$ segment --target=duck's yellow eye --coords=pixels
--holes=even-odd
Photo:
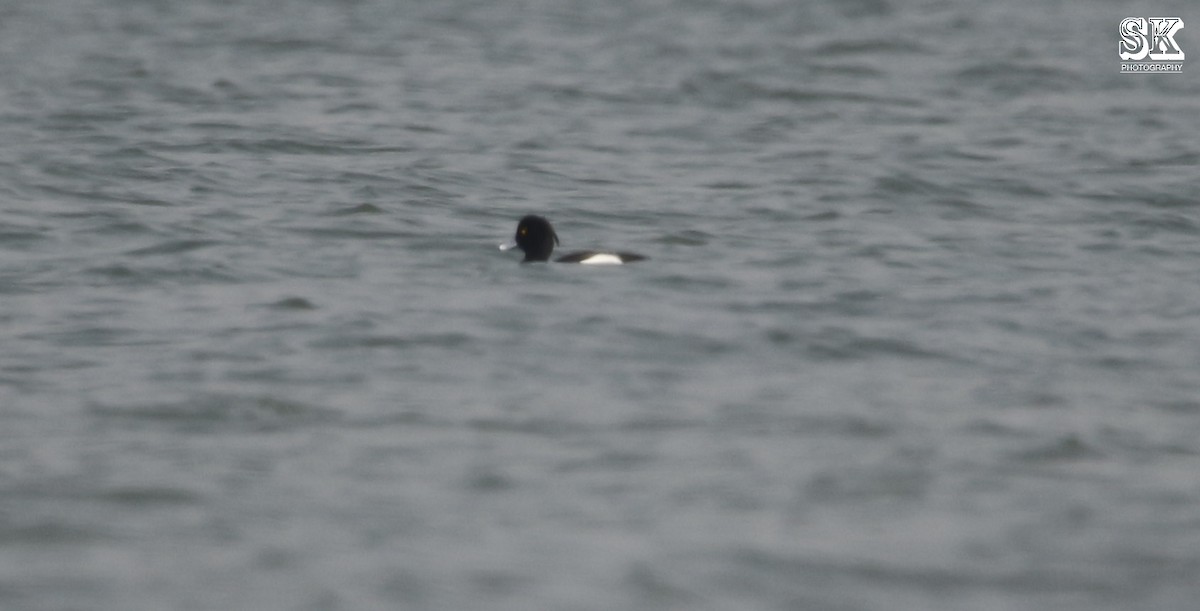
[[[524,236],[527,234],[527,228],[523,227],[519,229],[519,235]]]

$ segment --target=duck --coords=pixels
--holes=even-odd
[[[522,263],[549,261],[555,245],[559,244],[559,239],[553,227],[547,219],[541,216],[530,214],[520,219],[512,241],[500,245],[500,250],[520,249],[525,255]],[[595,250],[570,252],[554,260],[559,263],[573,263],[591,265],[617,265],[648,259],[643,255],[627,252]]]

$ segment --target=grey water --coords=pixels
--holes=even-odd
[[[1191,2],[863,0],[493,0],[488,2],[49,0],[0,5],[0,608],[24,610],[650,610],[1192,609],[1200,595],[1200,43],[1200,13]],[[615,268],[528,263],[497,249],[527,212],[550,217],[566,250],[607,247],[644,253],[649,261]],[[1118,23],[1127,16],[1181,16],[1182,74],[1119,74]]]

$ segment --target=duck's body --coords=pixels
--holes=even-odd
[[[527,215],[520,220],[512,242],[500,246],[501,250],[507,250],[516,247],[526,253],[522,263],[549,261],[555,245],[559,243],[558,236],[547,219],[536,215]],[[592,251],[577,251],[559,257],[554,261],[561,263],[574,263],[594,265],[613,265],[642,260],[647,258],[638,254],[626,252]]]
[[[555,260],[556,262],[565,263],[573,263],[599,265],[613,264],[617,265],[635,261],[645,260],[646,256],[625,252],[580,251],[567,254]]]

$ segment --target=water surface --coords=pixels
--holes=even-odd
[[[1135,10],[1120,2],[548,2],[161,2],[49,0],[0,8],[0,602],[5,609],[840,609],[1183,609],[1200,596],[1200,207],[1200,88],[1191,62],[1180,75],[1119,75],[1117,24]],[[616,268],[524,264],[496,249],[526,212],[551,217],[566,250],[604,246],[646,253],[649,262]],[[1186,2],[1152,7],[1200,23]],[[1187,28],[1177,38],[1186,53],[1197,49]]]

